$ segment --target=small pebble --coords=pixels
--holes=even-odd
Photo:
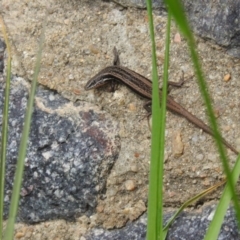
[[[64,24],[69,25],[70,21],[69,19],[65,19],[64,22]]]
[[[231,75],[230,74],[226,74],[224,77],[224,81],[227,82],[231,79]]]
[[[99,52],[99,48],[98,48],[94,45],[92,45],[88,48],[90,48],[91,53],[95,54],[99,54],[100,50]]]
[[[72,89],[72,93],[76,95],[80,95],[81,93],[80,89],[74,88]]]
[[[103,205],[99,205],[99,207],[98,205],[96,209],[98,213],[102,213],[104,210],[104,206]]]
[[[136,187],[136,185],[134,181],[132,180],[128,180],[125,182],[125,186],[126,190],[131,191],[135,189]]]
[[[27,231],[27,227],[23,227],[22,229],[15,234],[15,238],[18,239],[19,239],[25,236],[25,235]]]
[[[128,109],[132,112],[136,112],[136,105],[134,103],[130,103],[128,106]]]
[[[179,132],[177,132],[174,137],[173,139],[172,150],[173,148],[173,153],[174,157],[180,157],[183,153],[184,147],[181,137],[181,133]]]
[[[132,172],[137,172],[138,170],[138,168],[136,164],[132,164],[130,168]]]
[[[167,193],[169,198],[171,198],[175,196],[177,194],[173,191],[168,191]]]
[[[176,33],[174,37],[174,42],[176,43],[180,43],[181,42],[181,38],[180,33]]]
[[[24,237],[25,234],[22,232],[17,232],[15,236],[15,238],[19,239],[23,237]]]

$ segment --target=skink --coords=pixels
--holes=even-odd
[[[144,97],[148,99],[152,99],[152,82],[148,79],[141,75],[125,67],[118,65],[110,66],[105,68],[89,80],[85,86],[85,90],[95,89],[108,83],[114,81],[122,82],[134,91]],[[210,127],[206,125],[203,121],[199,119],[188,111],[174,100],[171,96],[167,96],[167,109],[182,116],[195,125],[210,135],[214,136],[213,132]],[[240,154],[232,145],[222,138],[221,141],[230,149],[235,153]],[[159,90],[159,94],[161,95],[161,90]],[[116,60],[116,55],[115,58]]]

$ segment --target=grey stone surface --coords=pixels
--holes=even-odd
[[[184,212],[179,216],[170,229],[166,240],[201,240],[203,239],[210,222],[209,218],[210,219],[215,208],[214,206],[209,206],[204,208],[201,213],[192,212],[194,213]],[[108,240],[112,239],[117,240],[123,240],[127,239],[136,240],[142,240],[146,239],[147,217],[146,213],[133,223],[128,223],[125,228],[120,229],[110,230],[98,229],[94,229],[84,237],[88,240]],[[237,229],[237,223],[232,208],[227,211],[224,222],[221,229],[218,239],[221,240],[225,239],[228,240],[236,240],[240,239],[240,234]],[[173,213],[166,213],[164,217],[164,222],[166,223]]]
[[[204,208],[201,214],[197,213],[188,213],[184,212],[177,220],[170,229],[167,240],[175,239],[202,240],[210,223],[210,220],[215,208],[212,206]],[[240,239],[240,235],[237,229],[237,223],[235,219],[235,214],[232,208],[227,211],[224,221],[219,234],[218,239],[228,239],[235,240]]]
[[[21,197],[19,207],[18,220],[31,223],[59,218],[68,219],[73,219],[83,214],[88,215],[93,214],[97,203],[97,199],[105,189],[106,180],[109,172],[114,163],[117,158],[120,147],[119,139],[117,135],[118,131],[118,126],[112,123],[110,118],[106,119],[102,114],[91,110],[81,110],[82,106],[72,106],[72,113],[59,114],[58,110],[63,110],[69,107],[70,102],[59,95],[46,89],[39,87],[36,98],[36,104],[33,115],[27,155],[25,161],[25,170],[21,193]],[[9,134],[6,169],[5,205],[4,212],[5,217],[7,216],[11,194],[13,179],[16,167],[16,162],[26,106],[27,104],[28,94],[26,83],[23,79],[13,76],[11,84],[10,109],[9,122]],[[4,83],[1,77],[0,92],[0,107],[1,111],[3,107],[3,89]],[[2,122],[2,112],[0,113],[0,119]],[[112,132],[111,137],[108,133],[108,130]],[[42,106],[41,110],[38,106]]]
[[[214,40],[214,42],[226,48],[228,54],[235,57],[240,58],[240,24],[239,26],[240,18],[240,1],[231,0],[221,1],[223,0],[212,1],[210,0],[206,1],[202,1],[182,0],[191,26],[195,33],[204,38]],[[143,0],[115,0],[113,1],[127,7],[131,7],[146,8],[146,2]],[[159,0],[152,3],[153,8],[165,8],[162,0]]]
[[[227,48],[229,54],[239,58],[240,56],[239,42],[240,38],[240,24],[239,26],[240,18],[240,1],[230,0],[223,1],[219,0],[215,1],[197,1],[185,0],[184,3],[191,25],[195,32],[202,37],[214,40],[218,44]]]

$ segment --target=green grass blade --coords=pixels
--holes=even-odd
[[[211,187],[197,195],[190,199],[185,202],[177,211],[171,218],[166,225],[163,230],[164,230],[164,234],[167,235],[167,231],[173,222],[185,208],[196,201],[205,196],[211,192],[215,190],[219,187],[226,183],[226,181],[223,181]]]
[[[164,162],[164,157],[165,141],[165,137],[166,117],[166,109],[168,89],[168,76],[169,62],[170,42],[171,21],[171,14],[168,14],[168,18],[166,35],[165,46],[164,63],[163,84],[162,90],[161,107],[160,112],[161,110],[160,117],[160,168],[161,166],[160,171],[161,175],[159,175],[160,180],[159,181],[159,188],[163,189],[163,180],[164,168],[163,170]],[[165,239],[167,234],[167,231],[163,232],[163,221],[161,223],[161,234],[158,239]],[[163,203],[161,202],[161,206],[159,200],[159,209],[162,209],[162,211],[163,211]],[[162,194],[160,199],[161,201],[163,201],[163,194],[161,191],[161,195]],[[161,219],[162,218],[163,220],[163,212],[162,213]]]
[[[13,239],[14,227],[15,220],[18,208],[18,204],[21,186],[24,168],[24,163],[26,154],[28,138],[30,129],[32,115],[34,102],[34,98],[36,90],[37,84],[37,80],[40,69],[41,57],[44,41],[44,35],[45,31],[46,19],[45,18],[44,25],[42,31],[39,45],[39,49],[36,60],[36,64],[34,72],[33,80],[31,86],[31,90],[29,96],[27,108],[25,116],[24,123],[23,131],[20,144],[18,156],[15,176],[12,196],[11,199],[10,210],[7,225],[7,227],[4,235],[4,239],[7,240]]]
[[[164,74],[164,78],[165,80],[163,86],[164,86],[162,100],[161,109],[160,113],[159,94],[159,89],[157,72],[156,55],[156,51],[154,37],[154,30],[152,16],[151,5],[151,1],[147,2],[149,20],[150,32],[152,44],[152,58],[153,80],[153,87],[152,116],[152,137],[151,160],[150,169],[149,184],[148,213],[147,239],[151,240],[156,239],[162,239],[163,217],[163,205],[162,201],[163,177],[164,143],[165,131],[166,105],[167,90],[168,68],[169,51],[170,35],[170,17],[168,24],[168,33],[166,38],[166,42]]]
[[[147,6],[149,21],[150,35],[152,46],[152,74],[153,90],[152,94],[153,98],[152,105],[152,131],[151,154],[150,170],[149,181],[148,207],[147,240],[154,240],[158,239],[158,237],[161,231],[162,225],[162,209],[157,210],[161,202],[159,199],[161,196],[162,188],[160,189],[158,185],[159,179],[162,175],[159,176],[160,172],[159,173],[160,163],[160,155],[159,150],[160,144],[160,140],[159,136],[160,132],[160,123],[159,125],[160,113],[159,95],[158,84],[158,79],[156,59],[156,50],[154,34],[154,30],[152,13],[152,9],[151,0],[147,0]]]
[[[210,240],[217,239],[217,238],[219,234],[222,223],[227,210],[231,200],[232,196],[230,189],[229,183],[228,183],[225,188],[221,198],[215,212],[213,219],[210,224],[204,239],[206,240]],[[240,172],[240,156],[239,156],[232,172],[232,177],[234,182],[234,186],[236,184],[239,178]]]
[[[4,107],[3,112],[2,133],[1,145],[0,168],[0,239],[2,238],[3,232],[3,216],[4,196],[4,185],[5,175],[6,155],[7,148],[8,132],[8,121],[9,103],[10,89],[11,69],[11,53],[10,44],[8,40],[6,29],[3,21],[0,17],[0,23],[2,27],[2,31],[7,48],[8,57],[7,64],[7,74],[6,79]]]
[[[204,79],[203,74],[200,63],[193,35],[187,22],[186,15],[185,17],[183,6],[179,0],[165,0],[169,10],[171,12],[183,34],[184,34],[188,41],[190,52],[194,66],[198,82],[199,87],[204,100],[212,129],[215,136],[215,139],[222,163],[228,182],[231,193],[233,198],[234,206],[236,210],[236,214],[238,219],[239,229],[240,227],[240,207],[238,201],[237,196],[235,192],[233,180],[231,176],[231,172],[224,147],[221,141],[221,137],[214,114],[213,108],[212,108],[210,96],[207,87],[206,82]]]

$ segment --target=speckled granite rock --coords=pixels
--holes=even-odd
[[[215,206],[208,207],[203,208],[202,212],[192,213],[183,212],[177,219],[172,226],[168,233],[167,240],[178,240],[182,239],[195,240],[203,240],[206,230],[209,225],[211,217],[215,209]],[[88,233],[85,237],[85,239],[90,240],[111,240],[109,239],[122,240],[128,239],[135,240],[142,240],[146,239],[146,234],[147,222],[146,213],[133,223],[127,224],[125,228],[108,231],[103,229],[94,229]],[[232,209],[227,211],[224,222],[221,229],[220,233],[218,237],[219,240],[227,239],[236,240],[240,239],[240,234],[237,230],[237,224],[235,219],[235,215]],[[164,223],[171,217],[172,213],[166,213],[164,217]]]
[[[96,111],[84,109],[83,105],[73,104],[59,95],[46,89],[39,87],[36,99],[36,106],[33,114],[31,130],[28,146],[28,150],[25,162],[25,172],[22,186],[20,203],[19,208],[18,220],[31,223],[57,218],[72,219],[83,214],[90,215],[95,211],[97,200],[100,195],[105,189],[106,180],[109,172],[114,163],[117,158],[120,145],[118,134],[118,126],[103,114]],[[15,170],[17,156],[23,123],[24,116],[28,95],[28,83],[21,78],[13,77],[11,84],[9,134],[6,171],[5,204],[4,213],[5,217],[7,216]],[[3,106],[3,90],[4,82],[1,76],[0,93],[0,110]],[[2,111],[0,117],[2,121]]]
[[[185,0],[184,2],[186,11],[187,11],[189,19],[191,23],[192,27],[197,34],[204,38],[212,39],[218,44],[223,46],[227,48],[229,54],[236,57],[240,58],[240,41],[239,32],[240,28],[239,24],[240,18],[240,2],[233,0],[219,1],[221,0],[213,1],[197,1]]]
[[[240,39],[239,32],[240,28],[239,24],[240,20],[240,2],[233,0],[219,1],[221,0],[213,1],[201,1],[183,0],[184,5],[191,25],[193,30],[199,35],[204,38],[211,39],[215,41],[218,44],[226,48],[229,54],[235,57],[240,58]],[[145,8],[147,3],[143,0],[113,0],[124,6],[132,7]],[[153,8],[165,8],[162,0],[157,0],[152,3]]]

